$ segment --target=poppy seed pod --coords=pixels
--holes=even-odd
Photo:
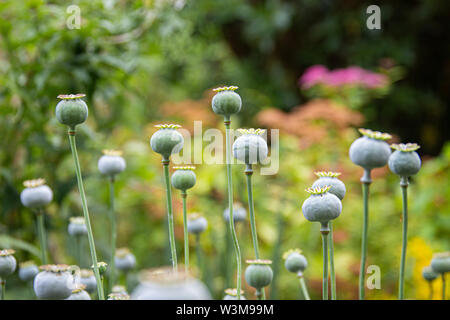
[[[233,155],[236,159],[241,161],[247,164],[255,164],[260,163],[266,159],[268,155],[268,148],[266,140],[261,137],[262,134],[264,134],[264,130],[260,129],[238,129],[238,131],[241,135],[236,139],[233,145]]]
[[[108,268],[108,264],[106,262],[100,261],[102,262],[98,262],[97,265],[98,271],[99,269],[100,276],[103,276],[106,272]],[[92,265],[91,268],[94,269],[94,265]]]
[[[124,293],[112,293],[108,295],[108,299],[106,300],[130,300],[130,296],[128,294]]]
[[[228,117],[240,111],[242,104],[241,96],[234,91],[239,88],[236,86],[229,86],[227,87],[221,87],[213,89],[214,92],[216,92],[212,100],[212,108],[215,113]]]
[[[162,155],[163,159],[168,160],[171,155],[172,154],[180,152],[182,150],[184,142],[184,138],[176,129],[180,128],[181,126],[173,124],[163,124],[154,126],[160,129],[152,135],[150,141],[150,145],[153,151]]]
[[[70,94],[66,95],[58,95],[58,98],[62,100],[57,104],[56,109],[56,116],[59,122],[68,126],[74,130],[75,126],[84,122],[85,122],[88,116],[88,108],[85,102],[81,98],[85,97],[85,94]]]
[[[28,208],[40,208],[45,206],[52,201],[53,197],[53,193],[51,189],[45,184],[45,180],[41,178],[37,179],[24,181],[23,185],[26,187],[21,193],[20,197],[23,205]]]
[[[315,172],[315,173],[319,178],[313,183],[312,188],[329,186],[331,187],[329,191],[331,193],[335,195],[341,200],[344,198],[346,192],[346,188],[344,183],[340,180],[337,177],[342,173],[332,172]]]
[[[80,275],[80,279],[79,280],[81,284],[85,285],[86,288],[84,289],[88,292],[91,293],[95,291],[97,287],[96,283],[96,279],[94,274],[92,270],[86,269],[81,269]]]
[[[420,170],[421,166],[421,160],[419,156],[416,151],[421,147],[414,143],[408,143],[406,144],[392,144],[391,148],[396,150],[390,155],[388,164],[391,171],[396,174],[402,177],[408,177],[416,174]]]
[[[322,226],[326,226],[330,220],[336,219],[340,214],[342,210],[342,206],[341,202],[338,197],[328,191],[330,190],[331,186],[324,186],[326,187],[309,188],[305,190],[310,193],[310,197],[306,199],[303,203],[302,207],[302,211],[305,217],[309,221],[315,222],[320,222]]]
[[[112,176],[121,172],[125,170],[126,166],[126,162],[122,156],[122,152],[118,150],[103,150],[103,154],[98,161],[98,168],[101,173],[105,175]]]
[[[224,296],[223,300],[237,300],[237,289],[235,288],[229,288],[224,291],[225,292],[225,296]],[[243,294],[245,293],[243,292],[245,291],[241,290],[240,300],[246,300],[246,299]]]
[[[71,295],[67,298],[64,300],[91,300],[91,298],[88,292],[85,291],[86,286],[82,284],[78,284],[74,290],[73,288]]]
[[[70,222],[68,226],[68,231],[69,235],[74,236],[80,236],[85,235],[88,233],[84,217],[79,216],[81,217],[72,217],[70,218]]]
[[[248,284],[258,290],[262,289],[263,287],[267,286],[271,283],[273,276],[273,272],[270,266],[273,262],[270,260],[264,260],[259,259],[255,260],[249,260],[245,261],[249,264],[245,271],[245,279]]]
[[[439,253],[434,255],[431,261],[431,266],[433,271],[440,274],[450,272],[450,252],[445,252],[443,253]]]
[[[203,232],[207,229],[208,223],[206,219],[202,216],[198,215],[200,214],[193,213],[188,216],[187,225],[188,232],[194,234],[198,234]]]
[[[192,166],[184,166],[182,167],[174,167],[172,168],[176,170],[175,171],[172,175],[171,180],[172,186],[177,189],[184,191],[191,188],[195,185],[196,181],[196,175],[194,171],[192,171],[196,168]]]
[[[434,272],[431,266],[427,266],[422,269],[422,274],[423,278],[427,281],[432,281],[436,279],[439,275],[438,273]]]
[[[370,170],[375,168],[382,167],[387,164],[391,151],[389,145],[384,141],[392,138],[389,134],[362,128],[358,130],[363,136],[355,140],[350,147],[349,154],[351,161],[367,170]]]
[[[172,267],[161,267],[163,268],[151,269],[142,271],[139,275],[140,284],[136,287],[131,295],[131,300],[211,300],[211,295],[207,287],[199,280],[193,277],[183,269],[180,268],[178,271],[174,271]]]
[[[297,249],[292,249],[284,253],[283,257],[285,260],[285,268],[290,272],[298,274],[296,275],[301,275],[308,265],[306,258],[301,254],[301,250]]]
[[[69,265],[45,265],[40,267],[42,271],[35,276],[34,283],[34,290],[36,295],[39,299],[50,300],[62,300],[67,298],[71,295],[73,286],[73,277],[69,270]]]
[[[37,265],[32,261],[27,261],[19,264],[19,270],[18,274],[20,279],[25,282],[33,280],[38,273],[39,273],[39,269]]]
[[[247,213],[244,207],[239,203],[234,203],[233,206],[233,219],[235,223],[245,221],[246,219]],[[227,207],[224,211],[223,215],[226,222],[229,222],[229,208]]]
[[[125,286],[119,285],[114,285],[111,290],[113,294],[114,293],[120,293],[129,295],[128,294],[128,293]]]
[[[132,254],[128,248],[120,248],[116,250],[115,259],[115,264],[117,269],[123,271],[123,272],[127,272],[133,269],[136,265],[136,259],[134,255]]]
[[[12,249],[2,249],[4,250],[0,250],[0,278],[4,278],[12,274],[16,269],[17,263],[15,257],[12,255],[16,252]]]

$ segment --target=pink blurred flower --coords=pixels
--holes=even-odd
[[[388,79],[386,75],[375,73],[369,73],[364,76],[362,80],[362,84],[368,88],[379,88],[384,86],[388,83]]]
[[[299,83],[302,88],[306,89],[311,87],[317,84],[322,82],[328,73],[328,69],[325,66],[321,65],[316,65],[309,67],[304,73],[299,80]]]

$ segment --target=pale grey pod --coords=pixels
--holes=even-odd
[[[391,154],[391,150],[389,144],[383,140],[379,140],[365,136],[363,136],[355,140],[352,144],[349,150],[349,155],[352,162],[362,167],[367,170],[370,170],[375,168],[382,167],[386,165]]]
[[[267,143],[260,135],[256,134],[243,134],[236,139],[233,145],[233,156],[237,159],[247,164],[255,164],[260,163],[266,159],[268,155],[268,148]]]
[[[38,274],[37,274],[34,280],[34,290],[36,295],[39,299],[48,300],[62,300],[68,298],[72,294],[73,284],[73,276],[68,272],[58,272],[42,271]]]
[[[17,263],[15,257],[11,255],[3,255],[1,256],[0,257],[0,278],[4,278],[12,274],[16,269]]]
[[[208,224],[207,220],[203,217],[197,217],[199,218],[191,219],[188,218],[187,222],[187,226],[188,232],[194,234],[198,234],[204,232],[207,228]]]
[[[297,252],[292,252],[294,253],[289,254],[285,261],[285,268],[290,272],[295,273],[297,274],[301,272],[301,273],[307,268],[308,264],[306,258],[301,254]]]
[[[34,265],[28,265],[30,266],[20,267],[18,273],[21,280],[26,282],[29,281],[33,280],[38,273],[39,273],[39,270],[38,266]]]
[[[434,271],[431,266],[427,266],[422,269],[422,275],[424,279],[428,281],[432,281],[439,277],[439,274]]]
[[[70,222],[68,226],[68,231],[69,235],[74,236],[78,236],[87,235],[88,232],[87,229],[86,225],[84,223],[80,223]]]
[[[441,274],[450,272],[450,252],[444,252],[446,253],[441,253],[437,254],[432,258],[431,263],[432,270],[437,273]]]
[[[94,275],[91,275],[89,276],[80,277],[79,282],[87,287],[85,289],[88,293],[92,293],[97,290],[96,279]]]
[[[89,293],[84,290],[81,290],[74,292],[67,298],[64,300],[92,300],[89,294]]]
[[[396,174],[400,176],[407,177],[414,175],[420,170],[421,166],[421,160],[419,156],[416,151],[407,152],[396,150],[391,155],[389,158],[389,162],[388,164],[391,171]]]
[[[331,193],[335,195],[341,200],[344,198],[346,192],[346,188],[344,183],[342,181],[335,177],[320,177],[313,183],[312,188],[329,186],[331,187],[329,191]]]
[[[115,259],[115,264],[117,269],[122,271],[125,272],[132,270],[136,265],[136,260],[135,256],[131,253],[129,253],[124,256],[120,257],[119,258],[116,254]]]
[[[235,223],[245,221],[247,216],[247,212],[246,212],[245,208],[239,205],[234,204],[233,207],[233,219]],[[226,222],[229,222],[229,208],[227,207],[224,211],[223,215]]]
[[[342,204],[338,197],[331,193],[328,192],[320,194],[311,194],[310,197],[305,200],[302,206],[302,211],[306,219],[313,222],[319,222],[323,225],[327,224],[331,220],[335,219],[341,214],[342,208]]]
[[[53,193],[51,189],[46,185],[39,185],[41,186],[26,188],[22,191],[20,196],[22,204],[26,207],[31,208],[40,208],[45,206],[52,201],[53,197]]]
[[[112,176],[121,172],[125,170],[126,166],[126,163],[123,157],[116,155],[110,155],[104,154],[106,155],[101,156],[99,160],[98,161],[98,168],[101,173],[105,175]]]

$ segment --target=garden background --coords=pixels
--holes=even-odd
[[[237,85],[243,101],[242,111],[233,119],[233,127],[280,128],[280,170],[275,176],[254,176],[255,209],[262,257],[272,259],[275,276],[268,297],[275,299],[298,299],[300,294],[295,277],[283,268],[282,253],[291,248],[301,248],[310,265],[305,275],[313,299],[320,299],[322,264],[319,226],[306,221],[301,212],[301,205],[308,195],[304,190],[315,180],[314,170],[338,170],[347,187],[342,214],[334,223],[338,299],[357,299],[362,211],[360,177],[363,171],[348,159],[348,149],[361,127],[392,133],[394,142],[418,142],[424,166],[409,187],[410,220],[406,284],[406,298],[428,298],[428,287],[421,275],[421,269],[429,263],[433,253],[450,250],[450,145],[449,141],[450,43],[447,23],[450,19],[449,1],[380,1],[382,30],[369,30],[366,26],[368,1],[267,0],[125,1],[106,0],[70,1],[25,0],[21,1],[1,1],[0,7],[0,247],[14,247],[19,261],[33,259],[39,263],[39,247],[35,234],[33,214],[21,205],[19,197],[24,180],[43,177],[54,191],[54,200],[48,208],[46,217],[51,260],[60,263],[74,263],[73,241],[66,233],[69,218],[82,213],[65,127],[55,119],[56,95],[63,93],[85,93],[90,112],[88,121],[78,128],[79,153],[100,261],[108,259],[108,187],[96,166],[102,149],[123,149],[128,168],[117,178],[118,246],[128,246],[136,256],[139,269],[169,265],[169,256],[160,157],[150,150],[149,139],[156,123],[178,123],[191,130],[194,120],[201,120],[204,128],[223,128],[222,119],[211,111],[212,88],[223,85]],[[401,197],[398,178],[385,167],[374,171],[374,181],[371,187],[368,265],[378,265],[381,270],[381,290],[367,290],[368,299],[392,299],[396,298],[401,241]],[[208,219],[209,228],[201,237],[206,264],[203,278],[218,299],[226,288],[232,286],[226,236],[227,228],[222,214],[226,206],[226,169],[219,165],[199,165],[196,171],[199,183],[191,190],[188,204],[191,212],[200,212]],[[322,65],[330,69],[358,66],[384,75],[387,81],[382,90],[314,92],[301,87],[300,76],[313,65]],[[234,165],[235,200],[247,205],[243,165]],[[243,222],[237,229],[244,259],[253,258],[249,224]],[[183,235],[180,195],[174,191],[175,218],[178,255],[181,260]],[[31,298],[30,289],[15,276],[8,280],[8,298]],[[81,29],[68,29],[66,22],[70,15],[66,10],[71,3],[81,8]],[[440,281],[435,281],[435,299],[439,296]],[[247,297],[253,297],[253,289],[245,287]],[[137,281],[134,273],[129,283]]]

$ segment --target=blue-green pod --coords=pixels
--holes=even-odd
[[[194,171],[192,171],[196,168],[192,166],[186,166],[182,167],[173,167],[176,171],[172,174],[171,181],[173,187],[180,190],[185,191],[191,188],[195,185],[196,181],[196,175]]]
[[[115,264],[117,269],[124,272],[127,272],[135,268],[136,264],[136,259],[134,255],[130,252],[128,248],[120,248],[116,250],[115,259]]]
[[[88,116],[88,109],[87,105],[81,98],[86,96],[83,94],[71,94],[67,95],[59,95],[58,98],[62,100],[57,104],[56,109],[56,116],[59,122],[68,126],[73,129],[77,125],[85,122]]]
[[[88,231],[85,222],[85,218],[80,216],[78,217],[72,217],[70,218],[70,222],[68,226],[68,231],[69,235],[74,236],[80,236],[87,235]]]
[[[212,100],[212,108],[215,113],[221,115],[228,117],[240,111],[242,105],[242,101],[240,95],[233,91],[239,88],[235,86],[231,86],[227,87],[221,87],[212,90],[216,92]]]
[[[164,160],[168,160],[172,154],[178,153],[182,150],[184,143],[184,138],[176,129],[181,127],[179,125],[169,124],[164,124],[154,126],[160,129],[152,135],[150,141],[150,145],[153,151],[157,153],[161,154]]]
[[[331,193],[335,195],[341,200],[344,198],[346,192],[346,188],[344,183],[340,180],[337,178],[340,174],[341,173],[333,172],[317,172],[315,173],[319,178],[313,183],[312,188],[313,188],[329,186],[331,187],[329,191]]]
[[[450,272],[450,252],[443,252],[445,253],[441,253],[435,254],[431,261],[431,266],[433,271],[440,274]]]
[[[273,276],[273,272],[270,266],[272,262],[269,260],[263,260],[260,259],[256,260],[249,260],[245,261],[249,264],[245,271],[245,279],[248,284],[258,290],[269,285],[271,283]]]
[[[207,229],[208,223],[206,219],[204,217],[194,213],[189,215],[187,221],[187,228],[189,233],[194,234],[198,234],[203,232]]]
[[[366,129],[359,129],[359,130],[363,136],[355,140],[350,147],[349,154],[351,161],[367,170],[382,167],[387,164],[391,151],[389,144],[385,140],[391,139],[391,135],[375,131],[376,132]]]
[[[16,270],[17,264],[15,257],[13,255],[16,251],[12,249],[2,249],[4,250],[0,250],[0,278],[4,278],[12,274]]]
[[[408,177],[416,174],[420,170],[421,166],[421,160],[419,156],[415,151],[421,147],[416,144],[409,143],[407,144],[392,144],[391,148],[396,149],[389,158],[388,164],[391,171],[396,174],[402,177]]]
[[[310,193],[310,197],[306,199],[303,203],[302,207],[302,211],[306,219],[313,222],[319,222],[323,225],[327,225],[329,221],[336,219],[341,213],[342,209],[342,204],[338,197],[333,194],[329,192],[330,186],[320,188],[308,188],[306,191]]]
[[[208,300],[212,299],[211,295],[207,287],[199,280],[193,277],[180,268],[178,271],[174,271],[172,267],[165,267],[161,268],[146,270],[142,271],[139,275],[140,283],[133,291],[131,295],[131,300]]]
[[[423,278],[427,281],[432,281],[436,279],[439,275],[438,273],[434,272],[431,266],[427,266],[422,269],[422,274]]]
[[[19,268],[18,274],[20,279],[25,282],[32,281],[39,272],[39,269],[37,265],[32,261],[28,261],[20,263]]]
[[[268,148],[266,140],[261,137],[265,130],[259,129],[237,129],[242,134],[235,141],[232,148],[233,150],[233,155],[236,159],[241,161],[247,164],[255,164],[260,163],[266,159],[268,155]]]
[[[125,170],[126,164],[125,160],[122,156],[122,152],[118,150],[103,150],[104,155],[99,158],[98,163],[98,168],[101,173],[108,176],[113,176]]]
[[[51,189],[45,184],[45,180],[41,178],[38,179],[28,180],[23,183],[26,188],[21,192],[20,197],[22,204],[26,207],[32,209],[37,208],[41,208],[45,206],[52,201],[53,197],[53,193]]]
[[[285,260],[285,267],[288,271],[299,275],[302,274],[307,267],[308,266],[307,259],[302,255],[300,250],[298,249],[293,249],[295,250],[290,250],[286,252],[283,256]]]
[[[247,213],[244,207],[239,203],[234,203],[233,206],[233,221],[236,223],[245,221],[247,216]],[[229,208],[227,207],[224,211],[223,215],[226,222],[229,222]]]
[[[72,274],[68,271],[69,267],[66,265],[46,265],[39,267],[42,271],[35,276],[34,283],[34,290],[36,295],[38,299],[49,300],[62,300],[67,298],[71,295],[74,282]]]

